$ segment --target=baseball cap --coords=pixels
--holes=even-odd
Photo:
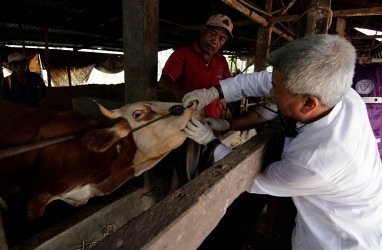
[[[11,62],[26,60],[26,57],[22,54],[18,52],[14,52],[14,53],[9,54],[8,59],[8,63],[13,63]]]
[[[220,14],[215,14],[217,15],[212,15],[207,22],[206,25],[213,26],[221,27],[226,29],[229,33],[232,38],[234,36],[232,35],[233,25],[231,20],[228,16]]]

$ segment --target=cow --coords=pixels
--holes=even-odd
[[[0,105],[0,196],[27,192],[26,219],[30,223],[42,217],[47,204],[55,200],[61,200],[73,206],[79,206],[85,204],[91,197],[107,195],[114,191],[131,178],[138,176],[154,166],[172,150],[180,146],[186,140],[186,135],[183,130],[190,118],[196,115],[196,103],[185,109],[177,103],[150,101],[145,101],[129,104],[117,109],[109,110],[98,104],[103,120],[91,115],[76,111],[58,111],[27,107],[1,100]],[[67,137],[71,138],[58,143],[42,147],[37,147],[12,154],[12,150],[22,148],[52,139]],[[175,115],[169,113],[170,108],[176,106],[182,108],[181,112]]]

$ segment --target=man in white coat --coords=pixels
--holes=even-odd
[[[360,96],[351,88],[356,56],[354,47],[346,40],[338,36],[325,34],[308,36],[294,41],[272,53],[268,61],[273,68],[273,73],[261,72],[238,76],[220,81],[220,85],[207,89],[195,90],[186,94],[182,101],[186,107],[191,100],[199,100],[198,109],[218,98],[224,98],[228,102],[239,100],[244,96],[271,96],[282,115],[297,122],[294,133],[287,135],[281,160],[271,164],[253,182],[246,190],[251,193],[268,194],[281,197],[291,197],[297,209],[296,224],[292,238],[293,249],[382,249],[382,166],[375,137],[370,125],[365,105]],[[214,148],[215,160],[219,160],[231,151],[214,136],[211,129],[229,129],[230,123],[224,120],[206,118],[207,126],[192,118],[185,130],[189,137],[199,143]]]

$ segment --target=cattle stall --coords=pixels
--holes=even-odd
[[[150,188],[144,186],[145,174],[135,178],[113,193],[104,197],[92,198],[89,203],[70,212],[70,207],[59,203],[52,205],[51,209],[68,215],[64,218],[57,219],[47,216],[46,220],[52,220],[46,227],[40,227],[41,231],[24,235],[24,239],[18,242],[14,241],[8,248],[13,249],[87,249],[91,247],[101,249],[109,248],[132,249],[196,249],[218,223],[230,205],[246,188],[249,183],[260,171],[267,162],[275,160],[279,157],[282,134],[277,122],[266,127],[259,133],[251,138],[232,153],[206,170],[189,182],[167,195],[157,188],[151,188],[159,183],[154,182]],[[228,144],[237,138],[237,134],[226,134],[223,141]],[[22,233],[25,228],[14,228],[14,233]],[[7,234],[7,229],[1,232]],[[2,248],[7,249],[7,245]]]

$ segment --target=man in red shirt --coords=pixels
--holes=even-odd
[[[171,55],[164,66],[158,85],[164,92],[174,95],[174,98],[168,101],[175,101],[181,103],[183,97],[186,93],[196,89],[209,88],[220,83],[218,81],[232,76],[225,58],[219,51],[228,39],[232,37],[233,24],[228,16],[218,14],[211,16],[207,22],[201,29],[200,39],[195,41],[192,45],[177,48]],[[196,176],[197,172],[201,172],[203,170],[197,167],[199,159],[203,168],[210,164],[200,155],[203,151],[201,146],[193,141],[188,139],[184,144],[170,153],[161,163],[165,167],[174,164],[178,175],[179,181],[178,185],[182,185]],[[221,116],[221,103],[219,99],[204,108],[204,115],[212,116],[218,118]]]
[[[162,71],[162,74],[158,84],[160,88],[166,92],[171,93],[175,95],[175,101],[182,102],[184,94],[196,89],[208,88],[218,84],[220,80],[233,76],[229,70],[228,64],[225,58],[219,51],[228,39],[232,37],[232,32],[233,26],[232,22],[228,16],[219,14],[211,16],[207,22],[201,29],[201,33],[200,40],[195,41],[192,45],[178,48],[173,52],[167,61]],[[220,100],[216,100],[204,108],[204,115],[219,117],[221,113]]]

